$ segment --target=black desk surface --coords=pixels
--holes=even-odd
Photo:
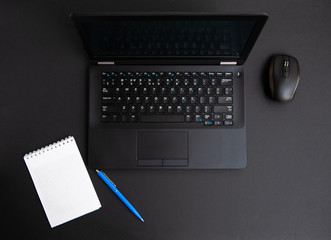
[[[186,240],[203,239],[331,239],[331,160],[331,97],[331,63],[330,59],[331,41],[331,3],[326,0],[290,0],[266,1],[262,0],[200,1],[132,0],[110,1],[73,1],[63,0],[17,1],[1,1],[0,10],[0,103],[0,163],[1,201],[2,235],[13,239],[20,235],[27,239],[147,239],[155,240],[172,239]],[[88,170],[103,207],[99,210],[53,229],[49,225],[23,159],[25,153],[67,136],[73,134],[85,160],[87,149],[87,58],[76,30],[68,17],[69,12],[96,12],[100,11],[217,11],[241,13],[268,12],[269,19],[245,65],[247,116],[247,148],[248,164],[245,170],[147,171],[108,171],[121,190],[136,207],[144,218],[146,223],[140,222],[105,185],[97,176],[92,168]],[[278,53],[290,54],[298,58],[301,66],[301,79],[294,102],[288,104],[282,104],[271,101],[264,93],[265,70],[270,56]]]

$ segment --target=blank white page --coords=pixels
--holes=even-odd
[[[81,156],[74,138],[69,136],[68,138],[31,153],[25,155],[24,159],[29,171],[43,207],[51,227],[54,227],[98,209],[102,206],[100,203]]]

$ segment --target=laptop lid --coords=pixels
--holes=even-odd
[[[116,13],[109,15],[70,14],[71,17],[78,29],[83,40],[84,46],[91,60],[97,62],[101,61],[116,62],[116,64],[145,63],[161,64],[163,63],[182,64],[220,64],[220,62],[236,64],[243,64],[248,56],[267,19],[267,15],[263,14],[253,15],[230,15],[179,13],[140,13]]]

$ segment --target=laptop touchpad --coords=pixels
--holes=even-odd
[[[138,131],[137,136],[137,150],[138,166],[148,166],[153,167],[188,166],[188,136],[186,131]]]

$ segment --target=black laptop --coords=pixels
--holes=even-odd
[[[122,14],[100,15],[72,14],[71,17],[78,29],[90,59],[89,76],[89,119],[88,142],[88,163],[90,167],[97,168],[124,169],[237,169],[246,167],[246,135],[244,63],[267,19],[265,14],[251,15],[180,14],[169,13],[148,14]]]

